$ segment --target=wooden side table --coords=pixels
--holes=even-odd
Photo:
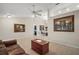
[[[35,40],[31,40],[31,48],[35,51],[40,54],[46,54],[49,50],[49,42],[44,40],[38,39],[33,39]]]

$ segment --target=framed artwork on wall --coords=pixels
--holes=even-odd
[[[37,36],[37,31],[34,31],[34,35]]]
[[[74,32],[74,15],[70,15],[72,16],[61,17],[61,18],[54,19],[54,31],[65,32]]]
[[[35,24],[34,26],[34,30],[37,30],[37,26]]]
[[[44,25],[40,25],[39,30],[40,28],[40,31],[44,30]]]
[[[25,24],[14,24],[14,32],[25,32]]]
[[[34,35],[37,36],[37,27],[38,26],[34,25]]]
[[[42,35],[47,36],[48,36],[48,27],[44,25],[40,25],[39,28]]]

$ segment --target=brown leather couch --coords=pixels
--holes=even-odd
[[[5,41],[1,41],[0,39],[0,55],[27,55],[29,54],[25,53],[25,51],[18,45],[16,40]]]

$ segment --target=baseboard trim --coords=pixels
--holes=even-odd
[[[74,48],[79,48],[79,46],[77,46],[72,44],[72,45],[67,43],[66,45],[64,42],[53,41],[49,40],[49,42],[52,42],[53,44],[53,42],[66,46]]]

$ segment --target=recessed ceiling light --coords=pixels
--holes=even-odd
[[[15,16],[10,14],[11,13],[7,13],[4,15],[2,16],[5,17],[10,18]]]
[[[7,18],[11,18],[13,16],[9,13],[6,14]]]
[[[6,17],[10,18],[13,16],[9,15]]]

